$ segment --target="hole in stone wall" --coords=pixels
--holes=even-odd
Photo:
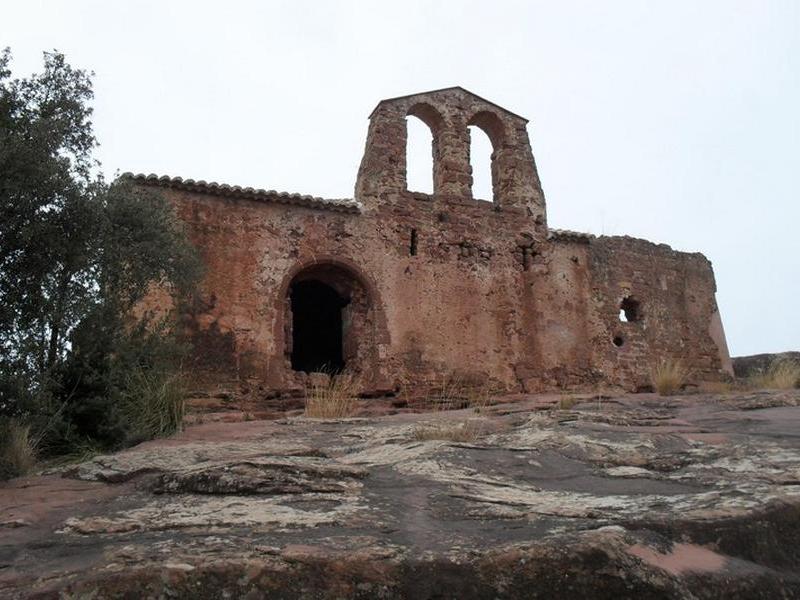
[[[613,344],[618,347],[622,347],[624,344],[624,339],[620,336],[614,336],[612,340]]]
[[[621,301],[619,316],[619,320],[623,322],[635,322],[639,320],[640,314],[640,306],[638,301],[630,297],[626,297]]]
[[[518,246],[520,254],[522,267],[523,271],[528,271],[534,258],[537,254],[532,244],[522,245]]]
[[[411,231],[409,253],[411,256],[415,256],[417,254],[418,236],[416,228],[412,228]]]
[[[492,170],[491,166],[493,149],[491,140],[488,136],[480,127],[474,126],[469,126],[470,144],[470,162],[473,180],[472,187],[472,198],[493,201]]]
[[[415,191],[433,195],[434,188],[433,183],[433,133],[427,124],[417,117],[411,116],[406,118],[407,128],[406,167],[406,190]]]
[[[348,304],[348,300],[344,298],[332,287],[320,281],[311,279],[297,282],[291,286],[292,332],[292,345],[291,364],[293,370],[309,372],[339,372],[344,368],[343,343],[343,327],[342,308]]]

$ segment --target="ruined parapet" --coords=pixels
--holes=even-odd
[[[371,115],[365,151],[359,171],[355,191],[356,199],[367,206],[401,196],[407,191],[406,170],[407,116],[415,116],[425,122],[432,131],[433,177],[433,195],[472,199],[472,172],[470,164],[470,142],[469,125],[477,126],[487,134],[493,146],[491,160],[493,199],[497,207],[524,207],[537,224],[544,226],[546,221],[545,201],[526,130],[527,120],[460,87],[454,87],[381,101]]]
[[[592,330],[596,337],[592,363],[601,367],[611,380],[619,382],[632,389],[645,389],[649,387],[651,369],[663,359],[679,360],[692,369],[692,377],[699,380],[714,379],[723,374],[732,375],[730,360],[715,295],[716,286],[711,262],[702,254],[675,251],[668,246],[626,236],[601,236],[591,240],[588,256],[596,314]]]

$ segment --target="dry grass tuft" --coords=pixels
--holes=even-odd
[[[8,479],[26,474],[36,464],[36,451],[35,444],[30,435],[30,427],[12,419],[0,423],[0,480]]]
[[[654,388],[660,395],[670,395],[675,393],[681,389],[689,375],[688,371],[681,362],[673,359],[663,359],[651,370],[651,381]]]
[[[456,410],[468,407],[468,400],[461,380],[458,376],[443,375],[441,381],[434,385],[429,391],[425,400],[424,404],[434,412]]]
[[[800,363],[789,360],[774,362],[765,373],[752,376],[749,378],[748,383],[751,387],[762,389],[792,389],[800,386]]]
[[[570,410],[578,403],[578,399],[574,396],[570,394],[566,393],[562,393],[556,406],[560,410]]]
[[[469,442],[473,441],[482,435],[482,424],[468,420],[460,422],[445,422],[434,424],[423,425],[416,427],[413,433],[413,438],[419,441],[440,440],[459,442]]]
[[[477,380],[455,374],[451,374],[442,377],[441,382],[431,388],[424,402],[425,406],[430,408],[433,413],[471,408],[477,414],[492,404],[492,385],[488,380]],[[429,423],[417,426],[413,432],[413,438],[420,441],[431,440],[441,440],[457,442],[470,442],[481,436],[483,432],[481,423],[471,419],[446,420],[442,417],[438,423]]]
[[[338,374],[330,374],[326,382],[313,381],[306,389],[306,398],[305,417],[331,419],[348,417],[353,415],[357,407],[357,388],[354,376],[346,371]]]
[[[490,381],[486,381],[478,385],[470,385],[466,387],[466,395],[469,408],[470,406],[476,413],[480,412],[492,404],[492,387]]]
[[[479,412],[491,404],[492,390],[491,382],[486,380],[478,382],[457,374],[450,374],[442,377],[441,381],[431,387],[424,402],[425,406],[435,412],[473,408],[475,412]]]

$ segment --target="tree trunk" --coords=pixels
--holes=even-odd
[[[72,274],[65,268],[59,283],[57,290],[56,304],[50,329],[50,338],[48,348],[47,361],[46,365],[48,369],[52,368],[58,357],[58,352],[60,344],[61,330],[63,323],[67,291]]]

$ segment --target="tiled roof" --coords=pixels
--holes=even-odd
[[[350,213],[359,213],[361,208],[360,204],[351,199],[328,199],[306,195],[245,187],[190,179],[183,179],[179,177],[160,176],[153,174],[135,174],[127,172],[120,177],[140,184],[156,186],[203,193],[218,196],[242,198],[260,201],[299,206]]]

